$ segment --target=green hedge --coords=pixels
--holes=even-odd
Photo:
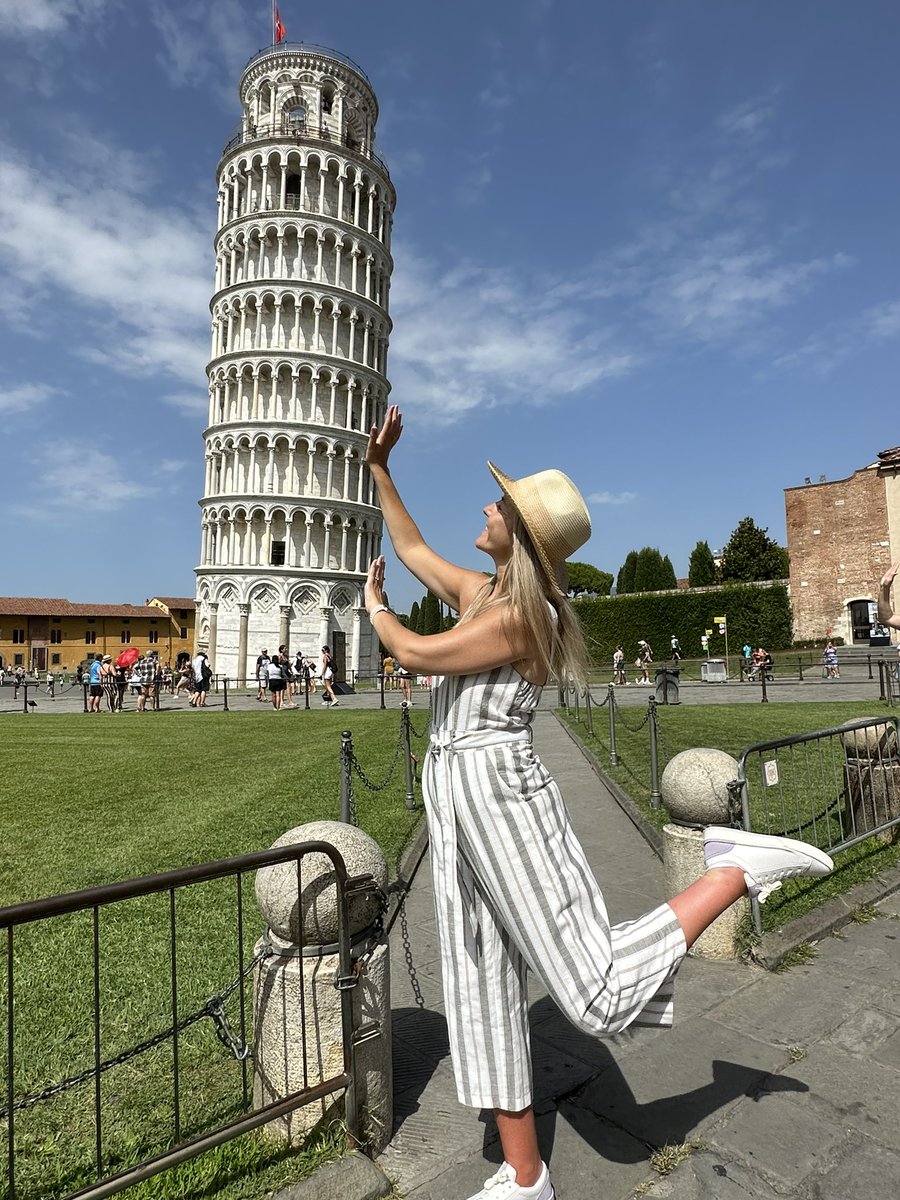
[[[781,582],[765,586],[733,585],[707,589],[635,594],[611,597],[580,598],[573,603],[595,661],[606,663],[619,643],[624,647],[627,661],[636,658],[638,640],[644,638],[650,643],[657,661],[668,657],[672,635],[678,637],[683,655],[695,658],[702,653],[700,638],[706,629],[713,629],[709,650],[713,656],[723,656],[725,645],[712,618],[726,614],[730,654],[738,654],[744,642],[774,650],[789,648],[792,643],[792,615],[787,589]]]

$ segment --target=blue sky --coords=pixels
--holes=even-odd
[[[397,186],[389,375],[408,422],[394,474],[425,533],[445,555],[476,567],[482,505],[496,496],[484,463],[489,456],[513,476],[556,465],[571,474],[590,501],[595,533],[580,557],[615,573],[629,549],[657,545],[682,575],[698,538],[718,548],[745,514],[784,540],[783,488],[811,479],[844,477],[899,441],[900,285],[898,266],[897,48],[900,8],[889,0],[850,5],[832,0],[752,3],[552,0],[316,5],[280,0],[289,40],[318,42],[352,56],[368,73],[381,102],[377,144]],[[0,0],[0,419],[2,430],[0,541],[6,595],[64,595],[76,601],[139,602],[151,594],[192,594],[198,553],[217,160],[238,115],[237,82],[244,64],[270,37],[270,5],[261,0]],[[392,566],[387,583],[395,604],[404,608],[422,589]]]

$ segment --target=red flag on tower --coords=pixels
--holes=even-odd
[[[274,8],[274,44],[278,45],[286,38],[286,30],[281,20],[278,8],[276,5]]]

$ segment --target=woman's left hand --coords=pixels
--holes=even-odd
[[[385,556],[379,556],[371,563],[368,573],[364,591],[364,601],[367,612],[371,613],[374,608],[384,603]]]

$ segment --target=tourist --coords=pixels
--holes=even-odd
[[[333,657],[328,646],[321,647],[321,657],[320,674],[325,694],[322,701],[323,705],[334,707],[339,703],[335,694],[333,687],[334,672],[333,667]]]
[[[625,665],[625,655],[622,645],[617,645],[613,655],[613,683],[617,685],[627,685]]]
[[[265,682],[271,697],[272,706],[275,711],[280,711],[283,705],[283,700],[286,683],[284,672],[279,654],[272,656],[270,661],[263,668]]]
[[[256,698],[258,702],[265,702],[266,698],[265,693],[266,689],[263,675],[264,669],[270,661],[267,650],[263,648],[256,661],[255,675],[257,683],[257,694]]]
[[[380,429],[372,427],[366,457],[395,554],[422,584],[461,615],[454,629],[426,637],[407,630],[384,603],[385,561],[380,555],[369,568],[364,601],[374,629],[386,649],[415,673],[434,673],[431,743],[423,774],[449,1040],[459,1100],[473,1108],[493,1108],[505,1161],[476,1197],[485,1200],[553,1200],[554,1191],[539,1151],[534,1117],[528,1044],[528,969],[535,970],[559,1007],[580,1030],[599,1037],[617,1033],[636,1023],[669,1025],[673,1017],[673,979],[687,949],[712,921],[749,890],[761,899],[786,875],[826,875],[833,865],[825,854],[800,842],[725,828],[706,830],[706,873],[678,896],[635,921],[610,926],[601,892],[572,829],[558,787],[533,751],[531,725],[542,689],[550,677],[583,686],[589,661],[577,617],[568,599],[565,563],[591,535],[588,509],[571,480],[555,469],[515,481],[490,464],[503,496],[485,507],[486,525],[474,545],[493,559],[493,576],[455,566],[429,548],[398,495],[387,465],[402,428],[399,410],[391,404]]]
[[[87,712],[100,712],[103,691],[101,674],[102,662],[98,657],[91,661],[89,669],[89,689],[90,697]]]
[[[146,709],[147,700],[151,699],[151,709],[153,705],[153,698],[156,685],[157,669],[157,663],[155,657],[150,652],[140,658],[136,664],[140,682],[140,692],[138,697],[136,711],[143,713]]]
[[[193,661],[194,691],[191,696],[189,703],[196,708],[205,708],[209,690],[212,673],[207,654],[203,651],[199,651]]]

